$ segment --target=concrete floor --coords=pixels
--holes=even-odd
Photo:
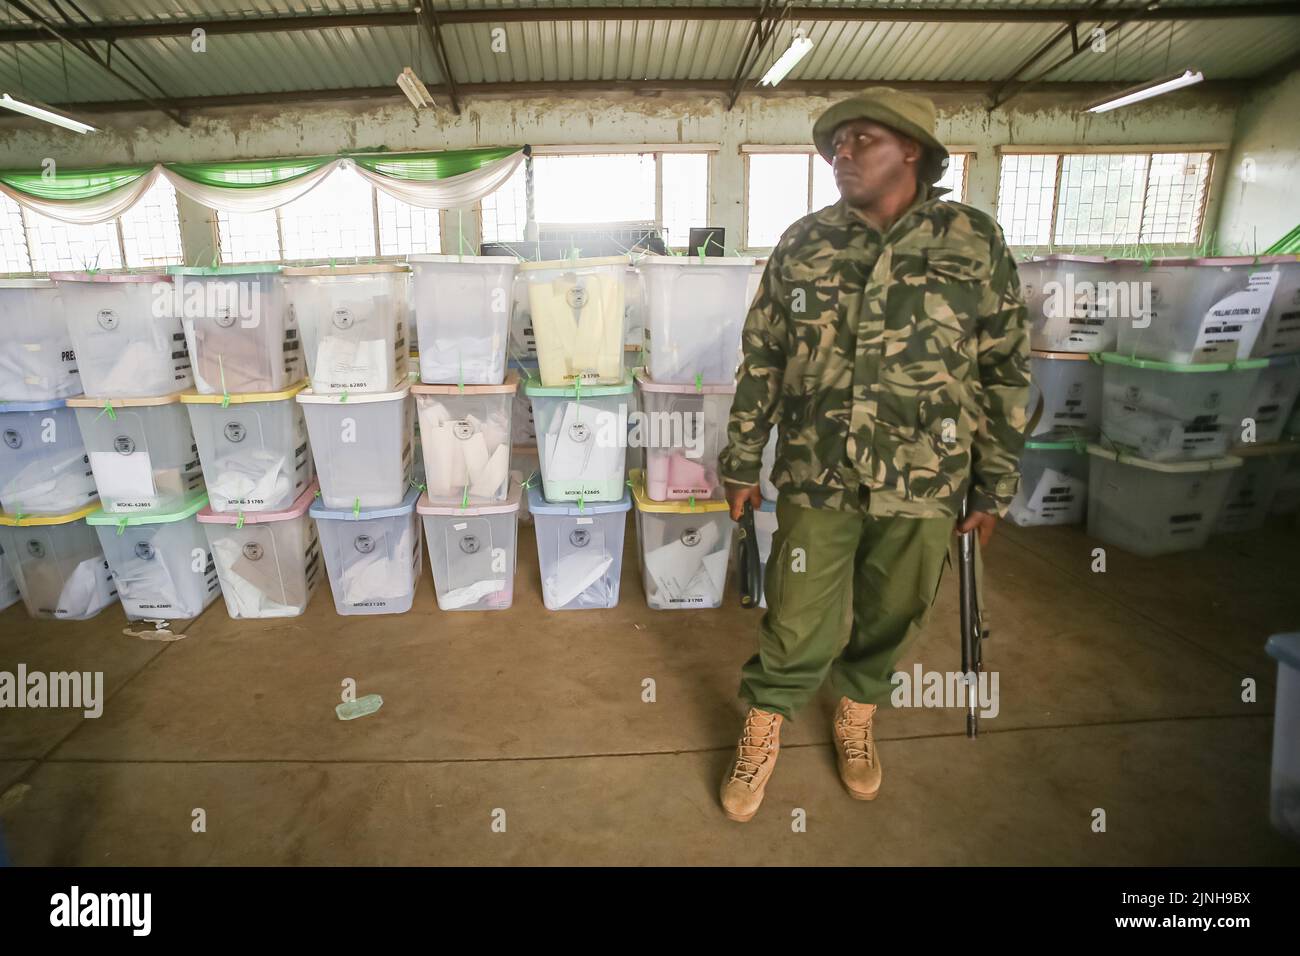
[[[498,613],[442,613],[436,607],[426,565],[415,610],[397,617],[338,617],[325,587],[301,619],[235,623],[218,600],[171,645],[129,638],[118,606],[89,622],[31,622],[20,605],[0,613],[0,670],[103,670],[108,701],[99,720],[66,710],[6,710],[0,720],[0,825],[19,864],[1298,864],[1300,849],[1271,831],[1267,814],[1275,664],[1261,651],[1267,634],[1300,626],[1293,526],[1214,540],[1210,549],[1148,561],[1109,548],[1107,574],[1091,573],[1093,541],[1076,528],[1018,529],[1005,523],[988,554],[989,667],[1000,672],[1002,709],[977,741],[965,740],[958,710],[902,710],[877,719],[885,786],[874,804],[852,801],[839,786],[829,741],[829,694],[786,727],[778,767],[759,816],[747,826],[726,822],[716,805],[716,785],[731,756],[742,708],[735,697],[738,667],[753,650],[757,616],[734,603],[715,611],[653,612],[645,607],[629,534],[621,606],[611,611],[549,613],[542,607],[532,527],[522,525],[514,608]],[[913,660],[938,671],[958,668],[956,585],[951,575]],[[379,713],[347,723],[335,718],[342,680],[385,699]],[[1242,703],[1241,681],[1257,680],[1259,702]],[[193,809],[206,811],[206,833],[191,832]],[[1106,810],[1106,833],[1091,831],[1094,808]],[[640,699],[646,677],[656,681],[657,702]]]

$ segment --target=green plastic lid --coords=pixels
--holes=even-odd
[[[86,516],[85,521],[90,525],[118,526],[122,527],[176,522],[193,516],[208,504],[208,495],[205,491],[188,498],[179,510],[167,513],[143,514],[106,512],[101,508]]]
[[[1101,362],[1151,370],[1178,372],[1205,372],[1246,371],[1265,367],[1268,363],[1268,359],[1245,359],[1230,363],[1180,364],[1138,358],[1109,352],[1098,355]]]
[[[1083,440],[1062,440],[1058,441],[1025,441],[1024,449],[1041,451],[1054,450],[1067,450],[1082,454],[1086,454],[1088,441]]]
[[[279,264],[267,263],[255,264],[211,266],[168,266],[166,272],[171,275],[216,276],[232,276],[254,274],[279,273],[282,268]]]
[[[544,386],[540,380],[530,378],[524,382],[524,392],[527,396],[556,397],[579,397],[579,389],[576,385],[556,386]],[[587,397],[607,395],[626,395],[634,391],[631,379],[625,375],[623,382],[616,385],[602,384],[582,385],[580,390],[581,396]]]

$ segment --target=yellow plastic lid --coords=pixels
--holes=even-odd
[[[689,500],[665,501],[653,501],[647,497],[643,472],[639,469],[630,469],[629,476],[632,486],[632,494],[637,510],[651,513],[696,514],[715,512],[729,512],[731,506],[724,500],[696,498],[693,503]]]
[[[100,502],[96,499],[74,511],[56,514],[41,514],[31,515],[0,512],[0,526],[19,527],[61,525],[85,518],[90,514],[101,509]]]
[[[68,406],[76,408],[102,408],[109,405],[115,408],[132,407],[157,406],[181,402],[182,391],[178,391],[167,395],[159,396],[116,398],[81,396],[71,397],[66,400]]]
[[[308,380],[303,379],[286,389],[274,392],[255,393],[201,394],[192,389],[180,394],[180,402],[187,404],[235,404],[276,401],[290,399],[308,386]]]

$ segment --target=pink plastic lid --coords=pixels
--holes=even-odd
[[[75,282],[105,282],[138,283],[172,282],[172,277],[164,273],[114,273],[86,272],[60,272],[50,273],[49,278],[54,281]]]
[[[427,492],[422,493],[416,505],[416,512],[422,515],[461,516],[469,516],[510,513],[518,511],[521,497],[521,485],[512,479],[506,500],[500,502],[471,504],[463,508],[458,505],[444,504],[435,504],[430,501]]]
[[[648,392],[686,394],[734,394],[736,390],[736,384],[680,384],[654,383],[646,372],[637,372],[636,381],[639,387]]]
[[[199,523],[239,524],[241,515],[244,524],[280,521],[299,517],[305,514],[313,502],[318,488],[318,481],[314,479],[289,508],[278,511],[238,512],[214,512],[210,505],[199,511],[195,517]]]

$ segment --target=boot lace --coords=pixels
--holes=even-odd
[[[846,760],[851,762],[865,759],[870,767],[874,762],[874,734],[872,720],[875,710],[862,707],[846,707],[836,716],[836,725],[840,744]]]
[[[746,719],[731,776],[731,782],[739,782],[752,787],[756,776],[769,759],[774,749],[777,715],[762,714],[752,710]]]

